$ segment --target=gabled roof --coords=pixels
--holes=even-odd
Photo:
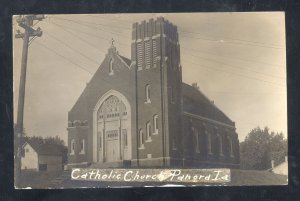
[[[27,143],[36,151],[38,155],[49,155],[62,156],[62,150],[61,146],[53,144],[50,144],[40,143],[37,141],[30,140],[26,140]]]
[[[183,107],[183,112],[184,112],[196,115],[227,124],[234,126],[234,122],[230,119],[207,98],[200,90],[198,90],[192,86],[189,85],[182,82]]]
[[[76,108],[87,108],[88,104],[86,99],[88,95],[88,89],[87,91],[88,86],[86,86],[81,94],[69,112],[69,113],[74,111],[74,108],[76,111]],[[108,49],[108,57],[110,53],[111,54],[114,54],[126,67],[126,64],[129,70],[131,64],[131,60],[119,54],[114,46],[113,46]],[[103,68],[103,63],[105,59],[104,59],[101,64],[93,75],[89,82],[90,83],[92,83],[97,77],[101,72]],[[85,119],[87,119],[88,114],[87,111],[88,111],[87,109],[81,110],[83,109],[79,110],[82,112],[81,117]]]

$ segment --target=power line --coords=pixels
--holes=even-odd
[[[64,28],[65,29],[73,30],[74,31],[85,34],[86,35],[101,39],[102,40],[109,41],[112,39],[110,38],[106,38],[98,34],[94,34],[89,32],[86,32],[82,30],[78,30],[64,25],[62,26],[63,25],[59,25],[60,26]],[[129,44],[124,44],[118,41],[114,41],[117,43],[122,46],[126,46],[127,47],[131,45]],[[53,21],[49,21],[49,23],[54,23]],[[57,22],[54,24],[58,25],[59,24]],[[83,25],[82,23],[81,25]]]
[[[184,55],[192,56],[196,58],[197,58],[213,62],[223,64],[221,65],[225,65],[236,69],[242,69],[262,75],[271,77],[284,80],[284,78],[282,77],[269,74],[265,73],[250,69],[239,66],[234,66],[220,61],[212,59],[210,59],[199,56],[194,55],[194,54],[189,53]],[[185,49],[187,48],[181,47]]]
[[[270,65],[274,66],[274,65],[278,66],[282,66],[283,65],[273,64],[272,64],[260,61],[261,62],[250,60],[251,59],[239,58],[231,58],[234,59],[250,62],[260,63],[263,64]],[[206,39],[204,40],[208,40],[216,42],[220,42],[218,40],[212,39]],[[75,22],[81,25],[86,26],[88,25],[86,25],[76,21],[72,21],[75,23]],[[183,37],[188,38],[192,38],[194,37],[184,36]],[[96,27],[90,26],[87,27],[91,28],[95,28]],[[201,51],[193,49],[194,51],[198,51],[201,52]],[[125,37],[127,38],[129,37],[123,36],[121,37]],[[106,25],[109,27],[112,27],[108,25]],[[100,29],[104,31],[106,30]],[[207,54],[211,54],[213,53],[209,53]]]
[[[218,36],[204,35],[203,33],[188,31],[179,30],[179,32],[187,34],[196,34],[201,36],[200,38],[198,37],[199,38],[192,37],[192,38],[217,42],[223,41],[224,42],[236,44],[241,45],[246,45],[262,47],[268,48],[279,49],[284,49],[284,47],[277,46],[269,43],[260,42],[248,40],[232,38],[233,37],[227,37],[222,36],[222,38],[228,39],[232,41],[227,41],[216,39],[215,38],[215,37],[219,37],[220,39],[220,36]],[[105,18],[108,20],[118,21],[122,21],[130,23],[132,22],[124,20],[109,19]],[[89,24],[103,25],[101,26],[112,27],[109,25],[99,24],[95,23],[91,23]],[[131,28],[122,27],[118,26],[118,27],[131,30]],[[96,17],[99,19],[103,19],[96,16],[90,15],[88,15],[92,17]],[[182,36],[185,37],[191,37],[189,36]],[[243,43],[238,43],[238,42],[242,42]],[[88,23],[87,21],[86,23]]]
[[[81,37],[66,29],[62,26],[54,22],[50,22],[53,24],[58,27],[62,29],[66,32],[72,35],[80,40],[85,43],[86,43],[91,46],[97,50],[102,52],[105,53],[107,52],[104,51],[99,49],[93,45],[93,44]]]
[[[106,14],[102,15],[101,14],[101,18],[100,16],[90,15],[85,15],[87,16],[99,19],[103,20],[102,19],[118,22],[122,21],[125,22],[131,23],[133,22],[123,20],[119,20],[115,19],[107,18],[107,16],[103,16]],[[131,28],[129,28],[126,26],[127,27],[123,26],[118,26],[121,28],[131,30]],[[105,26],[110,26],[108,25],[102,25]],[[94,24],[92,23],[91,23],[89,24]],[[97,24],[96,22],[95,24]]]
[[[70,49],[76,52],[90,61],[91,61],[96,64],[99,65],[98,61],[95,60],[83,54],[79,51],[76,49],[75,49],[63,41],[59,39],[51,34],[47,32],[45,32],[45,33],[55,40],[56,40],[61,43],[63,44]]]
[[[277,86],[285,87],[285,85],[282,85],[277,83],[271,82],[264,80],[252,77],[251,77],[241,74],[234,72],[230,72],[219,69],[212,67],[206,66],[202,64],[192,62],[188,60],[183,59],[187,62],[190,63],[191,63],[200,67],[210,69],[208,70],[213,70],[223,72],[229,74],[233,74],[238,76],[245,77],[245,78],[259,81],[271,84]]]
[[[64,59],[73,64],[77,67],[81,69],[94,76],[96,74],[94,74],[85,68],[69,59],[63,55],[61,54],[60,54],[54,50],[41,43],[37,41],[36,42],[37,44],[41,46],[50,51],[56,55]],[[108,80],[103,79],[100,81],[102,81],[109,85],[113,85],[107,81]],[[127,93],[132,95],[133,92],[127,91]]]
[[[58,17],[52,17],[55,19],[67,21],[82,25],[83,26],[84,26],[94,29],[98,29],[102,31],[111,33],[112,34],[116,34],[122,36],[120,37],[124,37],[121,33],[109,30],[106,30],[102,28],[93,26],[86,24],[82,24],[87,22],[78,21],[64,18]],[[109,26],[107,26],[111,28],[113,27]]]
[[[202,37],[194,37],[183,35],[181,35],[181,37],[197,39],[202,40],[216,42],[219,44],[226,44],[224,43],[231,45],[238,45],[249,46],[253,46],[267,48],[276,49],[280,50],[285,49],[280,47],[275,47],[262,45],[258,45],[247,43],[248,44],[244,43],[240,43],[232,41],[226,41],[222,39],[213,39],[201,36]],[[178,32],[183,32],[181,31],[180,31]]]
[[[188,48],[185,47],[181,44],[181,47],[183,47],[186,49],[202,53],[211,55],[225,58],[226,59],[241,60],[241,61],[252,62],[260,64],[268,65],[273,66],[283,67],[283,65],[277,64],[271,64],[266,62],[260,61],[250,60],[252,59],[240,58],[236,57],[234,58],[226,56],[226,57],[218,55],[215,54],[210,52],[196,49]]]
[[[265,82],[272,84],[276,84],[275,83],[266,81],[264,80],[259,79],[251,77],[246,76],[241,74],[234,73],[225,71],[221,71],[223,72],[235,74],[237,75],[246,77],[250,79],[253,79]],[[217,61],[213,61],[216,62],[221,63],[225,65],[227,65],[233,67],[237,68],[235,67],[237,66],[232,66],[231,65],[221,62]],[[210,59],[202,58],[203,59],[209,60]],[[271,75],[265,74],[268,76],[273,76]],[[257,73],[258,73],[260,72],[254,71]],[[263,73],[259,73],[261,74],[263,74]],[[210,66],[209,68],[211,69]]]
[[[37,41],[36,42],[37,44],[41,46],[55,54],[71,63],[83,70],[89,73],[90,74],[94,74],[85,68],[74,62],[61,54],[60,54],[54,50],[41,43]]]
[[[228,39],[232,41],[228,41],[228,42],[236,44],[238,44],[237,42],[242,42],[241,44],[245,44],[254,46],[270,48],[279,49],[284,49],[284,47],[278,46],[273,45],[268,43],[258,42],[248,40],[238,39],[233,38],[225,36],[216,36],[205,35],[201,33],[197,32],[185,31],[182,30],[178,32],[189,34],[196,34],[201,36],[201,38],[196,38],[199,39],[204,39],[211,40],[217,42],[219,42],[223,40],[225,43],[224,39]],[[221,38],[225,38],[223,39],[215,39],[215,38],[216,37]],[[211,38],[206,38],[209,37]],[[213,38],[214,38],[214,39],[210,39]],[[236,42],[233,41],[238,41]]]

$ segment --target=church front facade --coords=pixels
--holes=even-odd
[[[201,168],[218,167],[239,168],[239,142],[235,127],[235,123],[231,120],[210,101],[195,85],[191,86],[182,82],[182,67],[180,61],[180,46],[178,36],[177,27],[161,17],[156,19],[133,24],[132,31],[131,60],[120,55],[113,43],[109,49],[102,63],[68,114],[68,167],[85,167],[89,166],[101,168],[116,167],[197,167]]]

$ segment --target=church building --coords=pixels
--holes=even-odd
[[[210,100],[200,91],[196,83],[191,86],[182,82],[182,68],[180,60],[180,47],[177,27],[160,16],[159,18],[132,24],[131,59],[120,55],[113,43],[107,52],[103,61],[68,114],[68,167],[95,167],[99,168],[120,167],[139,167],[143,168],[152,167],[211,168],[218,167],[239,168],[239,142],[234,122],[230,119]]]

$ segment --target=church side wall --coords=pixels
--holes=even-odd
[[[184,115],[183,118],[184,134],[183,132],[184,138],[183,142],[184,150],[184,166],[193,167],[220,167],[239,168],[239,149],[238,151],[239,144],[236,132],[234,127],[230,126],[226,126],[215,123],[202,120]],[[231,151],[229,137],[232,141],[232,153]],[[220,145],[220,140],[222,141],[222,145]],[[196,144],[198,139],[198,145]],[[198,137],[196,136],[198,133]]]

